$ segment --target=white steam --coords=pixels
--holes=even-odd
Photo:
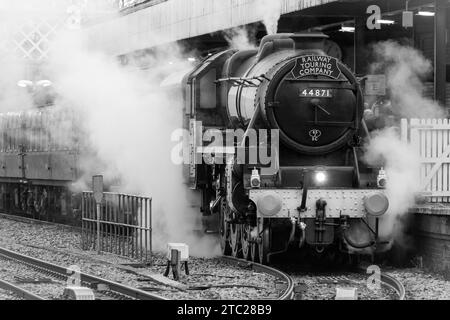
[[[265,26],[268,35],[276,34],[278,30],[278,23],[281,16],[282,0],[261,0],[257,5],[257,10],[259,10],[260,14],[263,18],[262,22]]]
[[[419,177],[420,169],[420,158],[416,151],[409,145],[401,140],[398,131],[394,128],[388,128],[378,132],[377,131],[366,147],[365,159],[368,164],[373,165],[384,163],[386,172],[388,179],[386,189],[386,193],[390,201],[389,210],[381,220],[380,229],[380,237],[387,237],[393,234],[395,225],[397,218],[405,213],[414,203],[416,193],[420,191],[420,181]]]
[[[198,208],[192,208],[194,199],[182,182],[182,168],[173,164],[170,155],[174,145],[170,139],[172,133],[182,125],[182,104],[180,98],[172,93],[166,94],[159,86],[159,79],[153,79],[151,70],[147,73],[133,69],[119,66],[116,59],[88,49],[82,39],[75,33],[61,35],[50,60],[50,69],[60,97],[59,104],[73,108],[82,115],[83,125],[91,146],[97,153],[98,158],[108,165],[104,172],[119,175],[122,181],[122,191],[146,195],[153,198],[153,226],[154,244],[157,250],[163,250],[168,242],[184,242],[190,244],[192,255],[208,256],[217,254],[216,244],[199,238],[192,232],[200,227],[196,220],[200,213]],[[167,69],[174,68],[167,61],[180,61],[177,48],[173,47],[170,52],[159,55],[164,57],[157,65],[167,65]]]
[[[182,126],[182,109],[181,96],[171,92],[167,93],[160,87],[161,75],[192,67],[181,53],[181,47],[171,46],[148,57],[149,65],[158,66],[157,72],[152,69],[145,71],[136,68],[120,66],[117,58],[93,49],[87,43],[82,30],[60,31],[52,46],[52,50],[45,71],[53,83],[58,95],[57,105],[77,114],[81,120],[79,124],[83,133],[82,145],[87,148],[80,159],[80,163],[89,183],[89,175],[93,173],[105,175],[106,180],[120,176],[122,185],[119,191],[148,196],[153,199],[153,240],[155,250],[164,250],[167,242],[183,242],[189,244],[191,253],[196,256],[213,256],[220,253],[217,242],[198,235],[195,231],[201,229],[198,197],[193,196],[183,183],[181,167],[172,163],[170,155],[176,144],[171,141],[171,134]],[[2,107],[8,105],[5,101],[10,98],[15,104],[11,108],[17,111],[23,110],[26,105],[11,95],[17,85],[18,72],[26,65],[26,61],[22,60],[13,66],[3,67],[0,79],[0,103]],[[26,2],[31,6],[35,1]],[[23,14],[18,9],[17,14]]]
[[[445,116],[443,110],[435,101],[425,98],[423,95],[424,90],[423,81],[432,71],[432,64],[424,57],[420,51],[408,46],[403,46],[396,42],[392,41],[378,43],[374,46],[374,50],[377,62],[373,64],[371,69],[373,74],[382,73],[386,74],[390,97],[394,106],[397,115],[407,118],[441,118]]]
[[[262,18],[262,22],[266,29],[267,35],[272,35],[278,33],[278,23],[280,19],[282,11],[282,0],[256,0],[254,3],[254,7],[257,16]],[[254,33],[255,35],[256,29],[251,29],[247,27],[238,27],[225,32],[225,38],[232,49],[245,50],[257,49]]]
[[[250,50],[255,49],[257,48],[255,42],[255,40],[250,37],[248,28],[244,27],[238,27],[240,28],[235,28],[225,32],[224,35],[231,49],[244,50]]]
[[[31,108],[33,105],[33,100],[31,94],[31,88],[18,87],[18,82],[21,80],[30,80],[26,78],[27,70],[26,66],[10,56],[5,55],[0,57],[0,65],[2,66],[0,74],[0,112],[7,112],[17,110],[22,110]]]
[[[416,193],[421,192],[420,179],[420,156],[415,148],[401,139],[398,128],[389,128],[373,133],[372,138],[366,146],[365,161],[371,165],[378,165],[383,162],[388,178],[386,191],[390,201],[390,206],[386,215],[381,219],[380,232],[383,237],[393,236],[400,240],[402,231],[401,218],[414,203]],[[377,43],[374,47],[376,60],[371,69],[374,74],[385,74],[387,79],[388,91],[390,95],[392,111],[396,116],[403,118],[441,118],[444,114],[442,109],[436,102],[423,97],[423,85],[422,80],[431,72],[431,63],[425,59],[421,53],[412,47],[404,46],[392,41]]]

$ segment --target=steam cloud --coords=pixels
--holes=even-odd
[[[405,214],[410,206],[414,205],[415,193],[420,191],[419,177],[420,169],[420,159],[416,152],[407,144],[401,141],[398,131],[394,128],[388,128],[378,132],[377,131],[367,147],[365,159],[369,164],[374,165],[381,163],[385,164],[384,168],[388,177],[386,192],[390,202],[389,209],[381,221],[380,228],[380,237],[388,237],[396,233],[395,226],[398,218]]]
[[[3,55],[0,59],[0,65],[2,66],[2,70],[0,73],[0,112],[7,112],[17,110],[22,110],[29,109],[34,105],[30,94],[23,88],[21,88],[17,85],[18,81],[23,80],[23,75],[27,72],[24,66],[11,56]]]
[[[186,242],[190,244],[192,254],[206,256],[217,254],[216,244],[199,239],[192,231],[199,228],[197,218],[200,214],[199,208],[193,208],[196,198],[189,194],[182,180],[181,167],[173,165],[170,157],[173,145],[170,139],[172,132],[179,128],[182,122],[182,110],[181,97],[172,97],[164,93],[159,86],[158,79],[154,79],[151,74],[145,74],[135,69],[119,67],[116,61],[104,54],[91,52],[83,45],[82,40],[65,35],[62,43],[57,45],[50,64],[61,99],[60,104],[71,106],[81,113],[84,120],[84,128],[93,147],[102,161],[108,164],[107,172],[118,172],[123,182],[122,188],[129,192],[148,195],[153,198],[154,238],[156,248],[163,250],[167,242]],[[177,55],[179,48],[172,47],[164,54],[156,55],[165,57],[160,61],[153,61],[153,65],[167,65],[167,73],[176,66],[180,67],[186,60]]]
[[[255,49],[257,48],[254,42],[250,37],[248,28],[244,27],[238,27],[240,28],[235,28],[228,31],[224,33],[225,38],[227,41],[231,49],[244,50],[250,50]]]
[[[278,22],[281,16],[282,0],[262,0],[260,5],[258,5],[259,10],[263,18],[263,24],[265,25],[268,35],[276,34],[278,29]]]
[[[382,237],[395,236],[400,242],[402,230],[401,219],[414,203],[416,193],[421,191],[420,187],[420,159],[417,151],[401,139],[398,128],[390,127],[374,133],[372,138],[366,146],[365,160],[368,164],[375,165],[384,162],[388,179],[386,191],[390,201],[390,207],[386,215],[381,219],[380,232]],[[412,47],[404,46],[392,41],[377,43],[374,47],[376,59],[371,69],[373,74],[386,74],[388,89],[390,95],[393,114],[403,118],[441,118],[444,114],[442,108],[435,102],[423,96],[423,81],[432,69],[431,63],[418,51]]]
[[[417,50],[408,46],[403,46],[396,42],[392,41],[387,41],[376,44],[374,47],[376,62],[371,66],[372,74],[385,73],[387,78],[387,83],[391,99],[397,115],[406,118],[441,118],[445,116],[442,108],[435,101],[425,98],[423,95],[424,90],[423,81],[432,71],[432,64]]]
[[[53,47],[46,71],[53,83],[58,94],[57,105],[77,114],[81,120],[79,124],[86,140],[82,143],[93,152],[83,154],[80,162],[85,172],[104,174],[106,179],[119,176],[122,183],[120,191],[153,197],[153,245],[156,250],[165,250],[166,242],[184,242],[190,245],[191,254],[195,256],[213,256],[220,253],[217,242],[198,235],[193,231],[201,228],[200,221],[199,202],[196,196],[190,194],[182,179],[182,167],[172,164],[170,156],[175,143],[171,141],[171,134],[182,125],[182,105],[180,97],[172,92],[166,94],[160,87],[162,73],[167,74],[192,67],[182,55],[182,48],[174,46],[162,50],[147,58],[152,66],[159,66],[158,72],[140,70],[136,68],[120,66],[116,58],[89,47],[82,31],[76,30],[59,32],[52,46]],[[19,104],[16,110],[23,110],[23,104]],[[2,86],[0,92],[9,87]]]
[[[282,8],[282,0],[255,0],[256,4],[255,5],[257,15],[262,18],[262,22],[266,29],[267,35],[272,35],[278,33],[278,23],[281,16]],[[225,37],[231,48],[241,50],[257,49],[254,38],[254,34],[256,30],[245,27],[238,27],[225,32]]]

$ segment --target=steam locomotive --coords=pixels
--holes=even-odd
[[[328,37],[321,33],[277,34],[263,37],[258,50],[228,50],[211,55],[183,79],[184,114],[184,127],[188,133],[182,150],[185,156],[184,176],[189,187],[201,193],[201,211],[205,217],[216,217],[223,254],[268,264],[272,256],[294,247],[299,251],[320,256],[332,253],[373,254],[381,250],[386,243],[379,236],[378,224],[389,207],[389,200],[385,193],[386,177],[381,167],[370,167],[362,161],[364,139],[371,135],[363,119],[364,107],[361,85],[352,71],[336,58],[326,55],[323,48]]]
[[[320,33],[270,35],[263,38],[258,50],[227,50],[211,55],[187,74],[182,81],[183,107],[183,126],[188,134],[183,145],[185,159],[184,174],[188,186],[201,195],[201,210],[205,218],[215,219],[223,253],[267,264],[273,255],[296,247],[302,252],[323,256],[335,252],[372,254],[383,249],[386,242],[379,237],[378,224],[389,207],[389,200],[384,191],[386,177],[381,167],[369,167],[362,160],[364,139],[371,135],[364,119],[364,107],[361,86],[354,74],[338,59],[325,54],[327,36]],[[66,110],[51,106],[47,108],[0,115],[0,211],[27,214],[44,220],[80,224],[79,201],[72,195],[73,183],[85,174],[80,165],[80,151],[85,152],[75,117]]]

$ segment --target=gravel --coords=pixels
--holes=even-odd
[[[67,267],[75,265],[80,267],[80,271],[130,286],[147,290],[170,299],[208,300],[217,299],[244,300],[275,298],[281,293],[276,282],[276,278],[270,275],[253,272],[252,270],[231,265],[219,259],[212,259],[192,258],[189,262],[190,276],[182,276],[180,282],[197,290],[182,290],[152,281],[149,277],[156,274],[160,276],[164,273],[167,261],[162,254],[155,254],[153,258],[153,266],[138,269],[123,265],[136,263],[136,261],[109,254],[103,254],[99,257],[96,252],[84,251],[80,248],[81,238],[78,230],[68,227],[48,224],[15,221],[0,216],[0,246],[30,256]]]
[[[397,299],[397,294],[391,289],[384,287],[380,290],[374,291],[367,287],[367,276],[363,274],[346,273],[342,272],[330,273],[322,273],[307,274],[304,272],[295,272],[290,267],[288,273],[294,280],[297,286],[302,289],[302,299],[309,300],[321,300],[334,299],[336,294],[336,288],[356,288],[358,293],[358,300],[378,300]],[[383,266],[382,272],[399,280],[405,288],[406,293],[405,300],[450,300],[450,282],[441,275],[430,272],[426,270],[415,268],[402,269]]]
[[[58,299],[60,298],[64,290],[66,283],[63,281],[59,281],[45,276],[31,268],[10,260],[0,259],[0,269],[1,279],[17,285],[37,295],[49,300]],[[44,283],[29,283],[28,281],[24,283],[19,282],[18,285],[16,277],[29,280],[44,280]]]
[[[0,290],[0,300],[21,300],[21,299],[12,293],[8,291],[1,289]]]
[[[450,281],[444,279],[442,275],[437,274],[420,269],[414,268],[408,269],[388,269],[383,272],[395,277],[402,282],[405,288],[407,300],[450,300]]]
[[[367,287],[367,280],[363,275],[352,273],[340,273],[338,274],[328,274],[322,275],[318,274],[308,275],[295,275],[293,278],[299,286],[304,288],[301,297],[304,300],[334,300],[336,296],[337,288],[356,288],[357,290],[358,300],[393,300],[397,297],[394,290],[383,287],[377,290],[372,290]]]

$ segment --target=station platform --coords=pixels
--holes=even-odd
[[[408,210],[412,213],[422,214],[429,215],[439,215],[450,216],[450,203],[427,203],[429,204],[416,205]]]

